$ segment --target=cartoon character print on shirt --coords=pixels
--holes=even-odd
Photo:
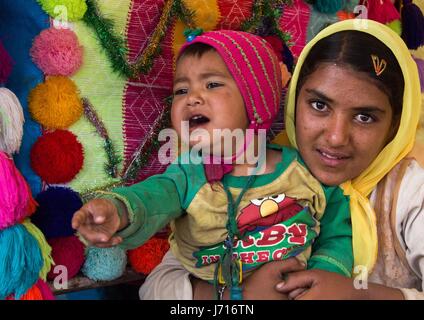
[[[296,255],[303,251],[310,244],[317,234],[312,228],[316,225],[316,222],[310,213],[308,207],[304,207],[298,203],[295,199],[283,193],[262,198],[252,199],[248,205],[241,209],[237,221],[238,228],[242,239],[235,240],[234,249],[234,254],[242,260],[243,264],[243,271],[255,268],[268,261],[283,260]],[[204,247],[192,254],[196,259],[196,267],[199,267],[215,263],[219,260],[225,249],[223,243],[221,243],[208,247]]]

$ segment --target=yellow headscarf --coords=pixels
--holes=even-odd
[[[403,100],[403,107],[399,129],[395,137],[380,153],[365,171],[358,177],[341,185],[345,194],[350,196],[350,204],[352,224],[354,259],[354,266],[365,266],[370,273],[376,261],[378,244],[377,239],[376,215],[367,198],[380,180],[403,158],[412,150],[414,143],[421,107],[421,97],[419,77],[417,67],[407,47],[401,38],[389,28],[382,24],[369,20],[361,20],[353,19],[339,22],[331,25],[322,31],[306,45],[299,58],[293,75],[287,95],[285,120],[287,135],[291,145],[297,148],[295,133],[295,107],[296,87],[300,71],[304,61],[312,47],[320,40],[328,36],[341,31],[354,30],[368,33],[374,36],[384,43],[394,54],[403,72],[405,85]]]

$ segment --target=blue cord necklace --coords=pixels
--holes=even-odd
[[[217,296],[219,293],[219,284],[224,285],[230,289],[230,300],[243,300],[241,283],[242,281],[242,261],[237,257],[233,256],[233,250],[235,241],[241,238],[237,225],[236,216],[239,205],[246,191],[251,187],[255,180],[256,175],[251,175],[235,201],[227,185],[223,181],[223,186],[227,196],[228,202],[228,218],[226,226],[229,234],[224,242],[224,252],[216,266],[214,280]]]

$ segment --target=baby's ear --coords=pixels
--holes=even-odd
[[[0,150],[5,152],[10,155],[19,152],[22,140],[24,119],[22,106],[14,93],[6,88],[0,88]]]

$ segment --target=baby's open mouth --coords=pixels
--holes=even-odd
[[[206,116],[200,115],[193,115],[189,120],[189,126],[190,128],[194,128],[201,125],[206,123],[210,121]]]

